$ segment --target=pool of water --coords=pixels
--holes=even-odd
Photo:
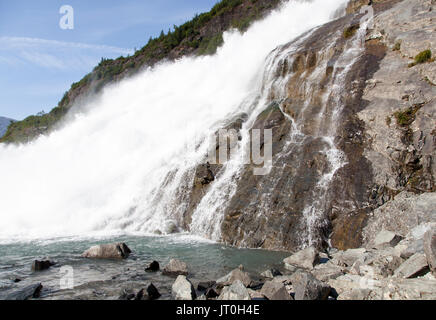
[[[151,281],[158,289],[162,295],[161,299],[171,299],[171,288],[174,278],[164,276],[160,273],[148,273],[144,271],[148,263],[156,259],[161,265],[161,269],[172,258],[176,258],[187,263],[190,273],[188,277],[195,285],[200,281],[215,280],[242,264],[255,278],[261,272],[272,267],[282,269],[282,260],[290,253],[247,249],[241,249],[230,247],[196,238],[189,235],[172,235],[174,236],[156,237],[120,236],[111,238],[87,239],[56,239],[0,244],[0,298],[3,299],[11,293],[29,285],[41,282],[43,286],[41,299],[118,299],[124,290],[137,292]],[[85,259],[80,256],[84,251],[93,245],[114,242],[125,242],[133,252],[128,259],[120,261],[116,260],[103,260]],[[39,272],[31,272],[32,260],[45,258],[55,261],[56,265],[45,271]],[[62,285],[71,280],[75,288],[67,289]],[[15,278],[23,279],[19,283],[14,283]]]

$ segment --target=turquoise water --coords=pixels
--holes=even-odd
[[[162,295],[162,299],[169,299],[174,278],[164,276],[159,273],[147,273],[143,270],[150,261],[155,260],[161,264],[161,268],[172,258],[177,258],[187,263],[190,271],[189,277],[194,285],[200,281],[215,280],[242,264],[249,273],[256,277],[263,271],[271,267],[282,269],[282,260],[290,253],[233,248],[195,238],[188,235],[176,235],[165,237],[142,237],[122,236],[114,238],[86,239],[56,239],[19,243],[0,244],[0,297],[4,299],[8,294],[28,285],[40,282],[43,284],[42,299],[118,299],[123,290],[138,291],[151,281],[158,288]],[[128,259],[122,261],[108,260],[94,260],[81,258],[81,253],[93,245],[113,242],[125,242],[133,252]],[[58,263],[48,270],[40,272],[31,272],[32,260],[48,258]],[[63,267],[71,267],[74,289],[61,289],[60,281],[65,275]],[[12,282],[16,278],[23,279],[18,283]]]

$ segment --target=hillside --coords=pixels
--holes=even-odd
[[[172,60],[189,55],[206,55],[215,53],[216,49],[223,42],[222,36],[223,32],[231,28],[237,28],[242,32],[246,30],[252,22],[261,18],[280,4],[281,0],[223,0],[218,3],[208,12],[197,15],[191,20],[180,26],[176,26],[165,34],[163,30],[159,37],[150,39],[142,49],[136,51],[134,55],[126,57],[120,57],[114,60],[102,58],[101,62],[92,71],[79,81],[74,83],[55,108],[45,115],[32,115],[21,121],[14,123],[0,140],[0,142],[27,142],[41,134],[49,133],[77,101],[78,103],[90,95],[98,92],[106,85],[132,75],[145,68],[167,59]]]
[[[6,133],[7,129],[10,124],[10,123],[14,121],[15,120],[3,117],[0,117],[0,137],[1,137]]]

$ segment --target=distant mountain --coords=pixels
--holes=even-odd
[[[5,134],[8,127],[10,123],[16,121],[10,118],[0,117],[0,138]]]

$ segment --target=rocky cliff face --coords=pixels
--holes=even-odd
[[[235,189],[229,192],[220,226],[221,239],[230,245],[294,250],[299,247],[314,245],[320,247],[330,245],[342,249],[358,247],[371,240],[383,228],[404,235],[421,223],[435,221],[435,210],[430,206],[436,200],[434,183],[435,169],[435,63],[431,60],[414,66],[410,64],[420,52],[429,49],[435,52],[435,3],[429,0],[405,1],[375,1],[373,24],[362,24],[364,14],[359,13],[364,1],[350,1],[346,16],[314,30],[291,43],[277,49],[270,57],[273,65],[275,79],[266,94],[270,107],[257,117],[248,129],[273,128],[273,164],[271,174],[264,176],[253,176],[253,165],[247,165],[234,177]],[[190,205],[179,222],[189,229],[192,213],[217,182],[209,179],[206,184],[195,182],[188,197]],[[196,170],[196,182],[206,176],[201,167]],[[216,166],[210,171],[219,178],[222,167]]]

